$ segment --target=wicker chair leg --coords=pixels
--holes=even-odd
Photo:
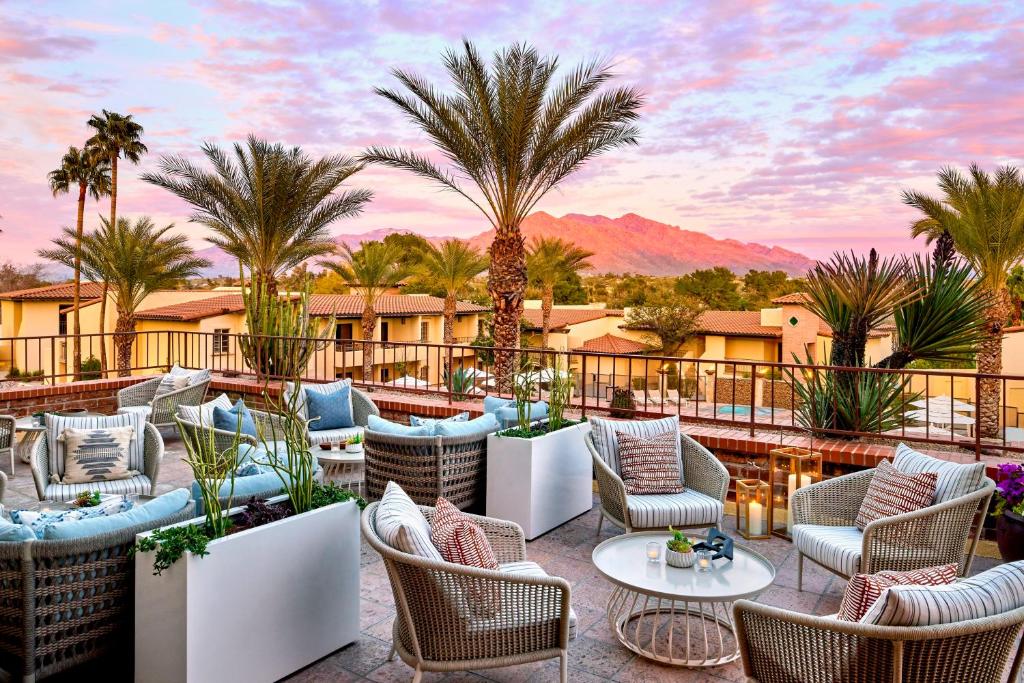
[[[567,666],[567,650],[563,650],[560,656],[560,683],[568,683]]]
[[[798,551],[798,591],[802,591],[803,566],[804,562],[804,557],[802,553]]]
[[[413,675],[412,683],[421,683],[422,677],[422,670],[418,664]]]
[[[604,516],[603,511],[599,513],[599,521],[597,527],[597,531],[596,533],[599,537],[603,526]]]
[[[389,662],[394,660],[396,653],[396,649],[393,643],[389,655],[387,659]]]

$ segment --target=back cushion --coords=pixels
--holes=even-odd
[[[618,455],[619,450],[616,432],[620,432],[639,437],[648,438],[664,432],[674,430],[678,436],[679,426],[679,421],[677,417],[670,417],[654,420],[644,420],[632,421],[614,420],[596,417],[592,417],[588,419],[592,427],[592,437],[598,453],[614,472],[620,475],[621,471]],[[676,444],[676,450],[680,463],[680,469],[682,473],[681,443],[677,435]]]
[[[957,579],[958,564],[948,564],[939,566],[907,571],[882,571],[875,574],[855,574],[847,583],[837,616],[839,620],[855,622],[860,620],[877,600],[885,589],[897,585],[921,585],[934,586],[951,584]]]
[[[387,486],[378,506],[376,514],[376,531],[384,543],[399,551],[425,558],[440,561],[442,557],[432,542],[430,525],[419,509],[399,485],[392,481]]]
[[[935,587],[925,586],[895,586],[885,589],[861,620],[861,623],[890,626],[922,626],[953,623],[998,615],[1024,606],[1024,560],[1001,565],[975,576],[953,584]]]
[[[432,428],[426,425],[414,426],[393,422],[375,415],[368,415],[367,428],[370,431],[385,434],[392,435],[416,437],[424,437],[432,435]]]
[[[460,437],[474,435],[481,436],[497,431],[500,425],[496,417],[490,413],[486,413],[476,418],[465,421],[440,421],[435,424],[433,433],[439,436],[448,437]]]
[[[71,427],[65,428],[61,437],[65,451],[64,474],[60,483],[67,484],[86,483],[124,479],[140,474],[140,471],[130,468],[128,464],[128,450],[134,435],[134,427],[127,426],[102,429],[81,430]]]
[[[128,446],[128,468],[132,470],[145,471],[143,452],[144,448],[144,440],[145,416],[137,412],[108,416],[86,417],[68,417],[47,413],[45,417],[50,483],[60,483],[65,473],[65,449],[62,437],[64,430],[69,427],[82,430],[105,429],[132,426],[134,430]]]
[[[222,393],[214,399],[197,406],[178,405],[178,410],[179,416],[184,420],[198,425],[213,426],[213,411],[215,407],[219,407],[225,410],[229,410],[234,406],[226,394]]]
[[[985,464],[982,462],[962,464],[941,460],[918,452],[903,444],[899,444],[896,449],[896,455],[892,466],[901,472],[910,474],[926,472],[934,472],[938,475],[934,503],[946,502],[971,493],[979,489],[985,476]]]

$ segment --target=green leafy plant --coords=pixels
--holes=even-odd
[[[575,381],[573,374],[568,371],[561,358],[556,356],[551,366],[552,378],[549,384],[550,395],[548,400],[549,408],[548,431],[556,431],[569,424],[565,419],[564,414],[566,408],[570,403],[572,397]]]
[[[920,393],[908,393],[909,381],[895,374],[868,373],[839,369],[809,372],[803,381],[787,369],[787,373],[797,399],[796,420],[804,428],[825,433],[829,431],[879,433],[898,428],[903,424],[903,416],[909,402],[920,398]]]
[[[367,503],[364,499],[351,490],[339,486],[334,482],[329,482],[325,484],[315,482],[313,487],[311,500],[313,509],[319,508],[336,503],[345,502],[351,500],[355,501],[361,511],[366,507]]]
[[[78,494],[73,501],[76,506],[81,507],[94,507],[100,504],[101,500],[101,495],[100,491],[96,490],[94,491],[84,491]]]
[[[519,429],[529,431],[531,422],[531,400],[534,394],[537,381],[537,371],[524,359],[520,373],[516,375],[512,387],[512,391],[517,412],[517,425]]]
[[[98,379],[102,377],[100,360],[91,355],[88,358],[82,361],[82,366],[81,378],[84,380]]]
[[[620,418],[627,418],[632,417],[635,412],[636,406],[630,390],[619,387],[612,388],[612,397],[610,403],[610,416]]]
[[[672,538],[666,542],[666,546],[672,551],[682,553],[687,553],[691,551],[694,544],[692,540],[687,537],[680,531],[674,529],[671,525],[667,528],[672,534]]]
[[[457,368],[453,371],[443,370],[443,381],[452,393],[452,397],[457,400],[462,400],[472,395],[475,387],[475,377],[463,368]]]
[[[361,434],[356,434],[346,439],[346,445],[357,445],[363,443],[363,438]]]
[[[241,415],[239,415],[235,435],[227,448],[219,449],[213,429],[202,429],[196,430],[185,428],[180,419],[176,418],[186,453],[184,461],[191,469],[202,499],[207,527],[213,539],[225,535],[232,524],[226,513],[230,509],[234,492],[235,472],[238,465],[238,447],[240,443]],[[225,483],[229,484],[226,504],[222,506],[220,492]]]
[[[171,567],[186,551],[201,558],[208,554],[207,546],[210,539],[207,529],[189,524],[185,525],[156,530],[151,534],[141,539],[130,549],[130,553],[156,551],[153,567],[154,575],[161,575],[163,571]]]
[[[301,514],[313,508],[312,500],[317,461],[309,448],[307,433],[308,422],[300,414],[299,410],[304,390],[298,376],[292,378],[292,389],[288,391],[283,383],[277,399],[264,389],[264,402],[274,419],[257,422],[258,439],[262,448],[266,453],[266,464],[278,475],[285,493],[288,497],[295,514]]]

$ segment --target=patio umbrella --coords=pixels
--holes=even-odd
[[[536,381],[545,382],[549,382],[558,377],[565,377],[570,374],[566,371],[557,371],[552,368],[545,368],[536,373],[535,372]]]
[[[975,408],[973,405],[947,396],[937,396],[925,399],[921,399],[909,402],[912,405],[921,408],[926,408],[931,412],[944,411],[948,414],[951,410],[959,412],[974,412]]]
[[[466,368],[462,368],[463,375],[474,378],[475,381],[483,380],[489,380],[494,376],[491,374],[484,370],[473,367],[468,367]]]
[[[959,425],[971,425],[975,423],[975,418],[958,413],[944,413],[933,410],[929,411],[921,409],[906,411],[905,417],[912,420],[933,424],[944,425],[952,424]]]
[[[419,388],[429,388],[429,383],[413,376],[406,375],[385,383],[383,383],[387,386]]]

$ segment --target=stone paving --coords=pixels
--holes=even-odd
[[[600,542],[615,535],[616,530],[606,523],[600,536],[596,533],[598,518],[596,497],[594,510],[527,544],[528,558],[541,564],[549,573],[566,578],[572,586],[572,603],[579,619],[579,634],[569,647],[569,681],[584,683],[607,681],[631,683],[745,680],[739,662],[702,671],[663,666],[636,656],[617,642],[606,621],[605,608],[612,586],[597,572],[590,560],[593,549]],[[299,683],[370,681],[381,683],[411,681],[413,670],[398,659],[388,661],[395,606],[381,558],[364,543],[361,561],[361,639],[287,679]],[[796,553],[789,541],[775,539],[742,542],[768,558],[778,570],[775,584],[759,596],[758,601],[804,613],[827,614],[836,612],[846,582],[806,562],[803,592],[796,591]],[[425,674],[423,682],[465,682],[536,683],[558,680],[558,660],[508,668],[446,674]],[[161,466],[159,493],[190,484],[192,477],[181,459],[181,441],[167,433],[167,450]],[[9,480],[3,503],[10,508],[37,499],[28,466],[18,462],[14,478]],[[997,560],[979,556],[974,563],[973,573],[992,567]],[[734,533],[734,518],[729,518],[725,526],[727,533]]]

